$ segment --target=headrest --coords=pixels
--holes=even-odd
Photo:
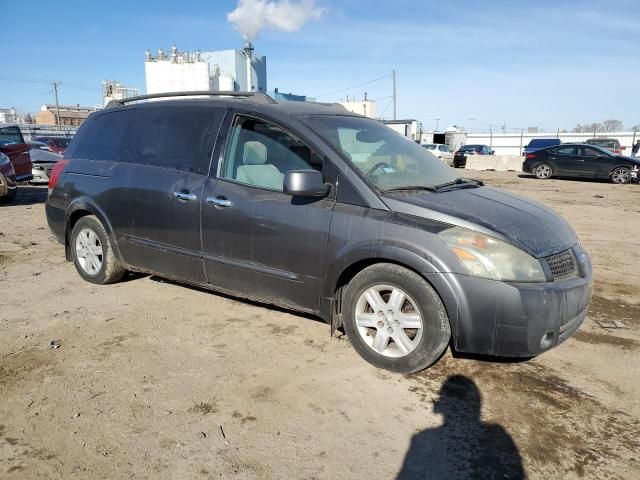
[[[264,165],[267,161],[267,150],[266,146],[262,143],[258,141],[247,141],[244,146],[243,157],[243,165]]]

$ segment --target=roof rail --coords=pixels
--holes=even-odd
[[[130,103],[149,99],[160,98],[185,97],[196,96],[229,97],[251,98],[260,103],[275,104],[278,102],[264,92],[247,92],[225,91],[185,91],[183,92],[176,92],[158,93],[143,95],[110,101],[105,108],[106,109],[124,105]]]

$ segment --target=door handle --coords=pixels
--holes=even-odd
[[[197,199],[197,197],[195,194],[191,194],[183,192],[174,192],[174,197],[178,199],[179,200],[189,201],[193,201]]]
[[[583,162],[586,160],[582,159],[576,159],[577,162]]]
[[[209,203],[219,207],[230,207],[234,204],[229,200],[225,198],[219,197],[207,197],[206,199],[207,203]]]

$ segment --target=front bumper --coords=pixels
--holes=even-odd
[[[443,291],[447,292],[442,297],[450,317],[454,344],[457,351],[471,353],[510,357],[532,357],[552,348],[570,337],[580,326],[586,317],[592,293],[593,278],[590,259],[575,246],[574,253],[580,265],[580,276],[560,281],[541,283],[508,283],[455,274],[447,274],[442,278],[447,284]]]

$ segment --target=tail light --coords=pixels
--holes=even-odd
[[[526,155],[526,159],[532,159],[536,158],[536,154],[532,153],[527,153]]]
[[[70,160],[62,159],[56,163],[52,169],[49,179],[48,189],[49,193],[53,190],[62,172],[69,162]]]

